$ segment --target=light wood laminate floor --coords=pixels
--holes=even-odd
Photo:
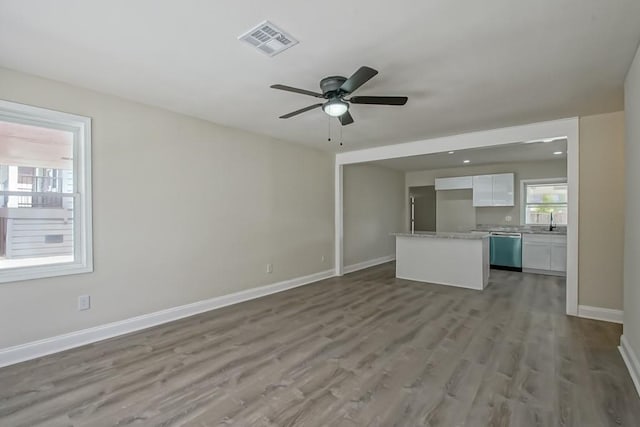
[[[490,285],[482,292],[394,279],[394,267],[391,263],[167,324],[140,332],[0,369],[0,426],[109,426],[113,425],[274,426],[518,426],[640,426],[640,402],[617,349],[621,329],[619,325],[564,316],[564,278],[493,271]]]

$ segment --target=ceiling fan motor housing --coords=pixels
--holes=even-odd
[[[337,96],[341,96],[345,94],[343,91],[340,91],[340,88],[347,79],[347,78],[340,76],[332,76],[324,78],[320,81],[320,87],[325,98],[332,98]]]
[[[376,75],[379,74],[377,70],[366,66],[362,66],[348,78],[341,76],[331,76],[324,78],[320,81],[320,86],[322,93],[307,90],[279,84],[273,85],[270,87],[276,89],[328,100],[325,102],[317,103],[281,116],[280,119],[287,119],[317,108],[322,107],[324,112],[333,117],[337,117],[343,127],[354,122],[353,118],[349,112],[349,104],[389,105],[405,105],[407,101],[408,97],[388,96],[351,96],[356,90]],[[346,96],[350,96],[348,100],[343,99]]]

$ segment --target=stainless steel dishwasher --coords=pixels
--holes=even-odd
[[[491,232],[490,237],[490,263],[492,268],[502,269],[516,271],[522,271],[522,234],[514,232]]]

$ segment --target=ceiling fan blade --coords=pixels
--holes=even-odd
[[[378,73],[378,71],[366,66],[362,66],[350,77],[341,85],[340,89],[348,93],[352,93]]]
[[[354,123],[354,120],[348,110],[347,112],[342,115],[338,117],[339,120],[343,126],[348,125]]]
[[[271,88],[297,93],[311,96],[319,98],[323,98],[325,97],[321,94],[316,92],[310,91],[303,89],[296,88],[284,85],[279,84],[275,84],[270,86]]]
[[[319,107],[323,105],[322,103],[318,103],[292,112],[279,117],[281,119],[286,119],[297,115],[305,112]]]
[[[405,105],[408,99],[407,97],[378,96],[354,96],[349,99],[349,102],[356,104],[362,104],[385,105]]]

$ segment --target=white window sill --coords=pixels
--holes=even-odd
[[[61,263],[41,265],[32,265],[21,267],[16,266],[11,268],[0,269],[0,283],[14,282],[27,280],[76,274],[89,273],[93,272],[93,267],[91,264],[71,263]],[[24,261],[22,260],[11,260],[14,261]]]

